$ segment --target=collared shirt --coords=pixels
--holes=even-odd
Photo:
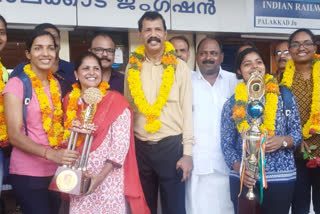
[[[109,81],[110,89],[118,91],[119,93],[123,94],[124,86],[124,75],[121,73],[117,71],[113,70],[112,69],[111,74]]]
[[[74,74],[74,66],[72,63],[59,59],[59,66],[58,70],[54,73],[54,75],[59,82],[61,89],[62,94],[61,95],[62,98],[69,92],[72,90],[72,84],[76,82],[76,80]],[[10,76],[14,76],[18,75],[18,73],[22,72],[25,65],[26,65],[30,62],[23,62],[16,66],[10,75]]]
[[[199,71],[192,73],[193,101],[193,112],[194,128],[195,144],[193,148],[193,165],[194,163],[193,173],[198,174],[207,174],[212,173],[216,170],[225,175],[229,175],[229,169],[225,162],[220,143],[220,129],[221,113],[224,103],[233,95],[235,86],[237,85],[239,81],[234,73],[228,72],[220,68],[220,70],[214,85],[211,85],[203,76]]]
[[[192,155],[192,146],[194,141],[193,136],[192,105],[192,91],[190,70],[185,62],[177,58],[178,64],[175,73],[175,78],[167,102],[162,108],[160,117],[158,119],[161,121],[162,125],[158,132],[152,134],[144,130],[145,122],[146,117],[142,113],[138,111],[130,92],[127,81],[129,65],[127,67],[125,77],[124,95],[133,109],[134,113],[134,131],[136,137],[143,141],[158,141],[166,137],[181,134],[183,135],[183,146],[185,155]],[[153,104],[158,97],[160,86],[162,82],[163,66],[160,61],[156,63],[151,62],[150,60],[146,59],[142,64],[142,68],[140,76],[141,78],[143,92],[149,104]]]

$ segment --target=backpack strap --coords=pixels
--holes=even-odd
[[[286,117],[289,117],[291,113],[291,110],[293,106],[293,102],[292,99],[293,95],[290,89],[284,86],[279,86],[280,92],[283,100],[283,104],[284,110]]]
[[[29,78],[24,72],[20,72],[16,77],[18,77],[23,83],[23,123],[24,121],[25,132],[26,136],[28,136],[28,132],[26,119],[27,111],[27,107],[30,102],[32,98],[32,87],[31,82]]]

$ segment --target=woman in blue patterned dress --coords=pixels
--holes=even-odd
[[[264,115],[260,120],[260,122],[268,132],[268,136],[266,140],[265,155],[266,164],[265,171],[268,188],[263,190],[263,197],[262,208],[264,214],[284,214],[289,212],[290,205],[292,200],[296,175],[296,169],[293,156],[294,149],[301,143],[301,127],[297,103],[295,98],[288,89],[285,91],[279,90],[277,81],[266,73],[266,68],[261,53],[256,49],[250,48],[241,52],[238,56],[236,62],[236,68],[237,76],[243,79],[244,83],[239,83],[235,90],[235,94],[226,102],[223,108],[221,123],[221,144],[226,163],[231,168],[230,177],[230,189],[231,199],[234,205],[235,213],[237,213],[238,197],[240,190],[240,168],[242,157],[242,139],[239,130],[242,130],[242,122],[248,122],[249,125],[251,120],[246,114],[246,104],[239,105],[242,98],[247,96],[245,85],[249,79],[252,72],[257,71],[264,77],[266,86],[266,94],[262,99],[265,109]],[[260,196],[259,187],[259,181],[253,178],[252,174],[246,169],[243,178],[244,187],[240,197],[244,197],[249,187],[255,186],[254,190],[256,196]],[[243,127],[248,128],[248,126]]]

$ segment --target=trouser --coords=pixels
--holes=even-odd
[[[163,139],[158,142],[148,142],[142,141],[136,138],[135,140],[136,144],[136,154],[140,177],[142,186],[147,202],[152,214],[157,214],[158,189],[160,185],[160,193],[162,209],[162,214],[185,214],[185,183],[181,182],[182,176],[182,172],[180,169],[176,170],[176,164],[183,154],[182,138],[181,134],[176,136],[170,136]]]
[[[293,198],[294,188],[295,183],[293,180],[292,182],[274,183],[268,183],[268,188],[263,190],[263,199],[262,206],[263,214],[285,214],[289,213],[290,206],[292,202]],[[238,202],[238,196],[240,189],[240,180],[234,177],[230,177],[230,189],[231,199],[234,205],[235,214],[237,214]],[[254,189],[255,194],[259,203],[260,190],[260,184],[261,183],[257,182]],[[248,190],[248,187],[243,186],[242,194],[239,196],[244,198]]]
[[[311,195],[311,189],[312,191],[312,196],[313,206],[315,214],[320,214],[320,167],[314,168],[306,168],[306,161],[300,160],[296,160],[297,175],[297,179],[295,187],[294,198],[292,206],[292,214],[308,214],[310,209]]]
[[[48,190],[49,183],[51,182],[52,177],[37,177],[18,175],[10,174],[10,180],[18,203],[21,207],[23,214],[57,214],[59,210],[60,204],[60,197],[59,193]]]

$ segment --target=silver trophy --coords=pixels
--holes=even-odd
[[[260,145],[261,135],[264,134],[260,131],[259,126],[261,122],[260,118],[264,115],[264,106],[261,101],[261,100],[265,93],[265,87],[264,80],[259,71],[254,71],[251,75],[247,83],[248,102],[246,111],[248,116],[252,118],[249,129],[245,131],[241,134],[244,142],[246,145],[246,153],[247,155],[245,159],[246,168],[252,172],[254,179],[258,172],[259,166],[258,161],[258,157]],[[247,199],[251,200],[255,200],[255,195],[253,191],[253,187],[250,187],[246,195]]]
[[[89,157],[91,146],[94,138],[92,135],[95,129],[94,125],[92,122],[94,115],[96,111],[96,106],[101,100],[101,93],[99,89],[95,88],[88,88],[84,93],[83,98],[86,103],[89,104],[85,110],[81,114],[81,121],[77,122],[73,121],[73,127],[70,128],[71,134],[68,142],[67,149],[71,150],[75,150],[77,142],[80,138],[80,134],[84,136],[84,142],[82,142],[83,146],[81,155],[79,160],[75,164],[71,165],[65,165],[58,167],[54,177],[49,186],[49,189],[52,190],[76,195],[80,195],[86,192],[90,185],[90,179],[85,176],[84,173],[87,169],[87,165]]]

